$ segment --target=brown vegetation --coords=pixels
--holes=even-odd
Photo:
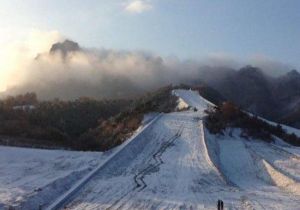
[[[23,95],[19,95],[15,97],[8,97],[5,99],[0,101],[0,135],[2,135],[2,140],[5,136],[14,137],[16,138],[5,138],[9,140],[8,145],[23,145],[22,141],[26,139],[37,139],[29,142],[34,142],[34,147],[46,147],[56,145],[57,147],[74,148],[78,148],[78,138],[90,129],[97,127],[99,123],[99,119],[105,120],[117,114],[122,110],[129,106],[132,101],[118,100],[105,100],[99,101],[88,98],[80,98],[74,101],[62,101],[58,99],[47,101],[38,101],[34,93],[30,93]],[[31,110],[21,109],[15,109],[16,106],[25,106],[33,104],[35,108]],[[96,148],[88,148],[92,150],[98,149]]]
[[[89,98],[80,98],[74,101],[62,101],[58,99],[47,101],[38,101],[34,93],[30,93],[0,100],[0,140],[0,144],[28,146],[28,142],[32,142],[32,147],[61,147],[79,150],[106,150],[120,144],[131,135],[140,126],[144,114],[151,112],[168,112],[173,111],[176,106],[177,98],[171,95],[172,86],[167,86],[135,100],[104,100],[100,101]],[[35,105],[33,110],[14,109],[15,106],[23,106],[26,105]]]
[[[172,86],[169,86],[162,88],[157,91],[147,94],[135,102],[131,109],[124,111],[117,115],[107,120],[101,121],[100,125],[96,128],[92,129],[80,138],[80,148],[91,147],[97,146],[101,150],[107,150],[112,148],[122,143],[133,134],[134,130],[135,132],[141,124],[144,114],[154,112],[170,112],[175,110],[177,98],[171,94]],[[86,141],[91,143],[94,145],[86,145]]]

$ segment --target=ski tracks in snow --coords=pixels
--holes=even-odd
[[[164,163],[161,156],[174,142],[174,141],[180,137],[182,133],[183,127],[181,127],[176,134],[166,141],[162,143],[162,144],[158,150],[152,156],[153,161],[154,159],[154,163],[151,163],[148,165],[143,169],[136,174],[133,178],[136,185],[133,189],[129,191],[123,196],[114,202],[111,206],[106,209],[109,210],[116,206],[119,202],[130,194],[133,193],[132,197],[135,195],[134,191],[138,191],[139,192],[143,190],[147,187],[147,183],[144,180],[145,176],[150,174],[159,170],[159,166]],[[117,208],[117,209],[121,209],[122,205]],[[123,205],[125,204],[124,202]]]

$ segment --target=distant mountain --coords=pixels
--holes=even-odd
[[[278,78],[275,83],[274,92],[276,93],[280,103],[284,106],[284,104],[288,104],[290,105],[286,107],[287,111],[293,110],[295,107],[300,105],[300,74],[296,70],[292,70],[285,75]]]
[[[250,66],[246,66],[237,71],[233,69],[223,68],[210,68],[205,71],[201,71],[200,77],[203,82],[215,89],[227,99],[234,102],[246,110],[273,120],[287,123],[294,126],[300,127],[300,74],[297,70],[293,70],[282,76],[278,77],[271,77],[263,73],[262,69]]]

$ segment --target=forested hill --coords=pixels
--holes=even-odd
[[[128,107],[133,102],[129,100],[97,100],[83,97],[73,101],[65,101],[57,99],[46,101],[39,101],[34,93],[28,93],[23,95],[19,95],[14,97],[8,97],[0,101],[0,140],[6,144],[25,146],[48,147],[52,147],[77,148],[77,141],[80,137],[82,135],[90,129],[97,127],[101,120],[105,120],[117,114]],[[9,142],[3,140],[5,139],[10,139]]]

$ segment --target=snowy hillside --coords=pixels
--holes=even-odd
[[[103,157],[101,153],[97,152],[74,152],[55,150],[46,150],[22,148],[0,146],[0,209],[10,206],[23,206],[23,209],[29,209],[33,206],[37,207],[51,201],[57,197],[57,195],[62,193],[73,185],[77,180],[81,178],[90,170],[100,163]]]
[[[158,115],[132,137],[108,156],[104,157],[97,153],[76,153],[56,151],[44,167],[40,162],[51,157],[41,155],[37,157],[32,156],[28,162],[32,164],[32,168],[28,171],[23,168],[27,161],[21,157],[1,162],[9,170],[16,163],[20,168],[20,174],[24,170],[28,176],[36,174],[32,179],[39,180],[38,182],[50,182],[48,179],[44,180],[44,176],[59,180],[60,173],[67,173],[76,169],[82,171],[97,164],[96,168],[84,184],[66,193],[61,193],[56,202],[50,201],[44,206],[50,209],[60,208],[73,209],[182,209],[216,209],[216,203],[218,199],[223,199],[226,209],[299,209],[300,203],[300,149],[284,144],[270,144],[259,141],[248,141],[240,137],[238,128],[234,130],[231,135],[227,134],[223,136],[213,135],[206,130],[203,123],[204,111],[209,106],[214,106],[194,91],[188,90],[174,90],[173,94],[179,97],[179,107],[193,107],[197,108],[184,111]],[[12,186],[21,192],[27,185],[11,181],[8,185],[1,184],[1,190],[11,190]],[[45,194],[37,193],[35,197],[45,200],[46,192],[52,192],[45,188]],[[38,209],[37,203],[31,202],[30,209]],[[66,160],[66,166],[56,168],[54,163],[63,164]],[[15,177],[7,173],[3,175],[3,181],[10,176]],[[6,202],[10,199],[5,198],[3,192],[1,202]],[[64,186],[65,182],[59,182],[58,186]],[[18,194],[14,192],[12,198],[16,198]],[[3,154],[7,158],[11,154]],[[35,189],[34,184],[29,191]],[[37,165],[33,165],[38,158]],[[89,174],[86,170],[85,177]]]
[[[190,111],[165,114],[134,140],[134,144],[129,145],[106,165],[99,172],[94,179],[83,188],[76,197],[67,204],[67,209],[215,209],[217,199],[224,200],[226,209],[297,209],[300,203],[298,191],[299,187],[295,178],[284,174],[275,165],[280,165],[282,170],[293,171],[299,174],[299,163],[290,156],[278,156],[278,161],[268,156],[268,169],[259,155],[255,156],[244,140],[232,137],[231,139],[226,136],[221,139],[217,136],[211,135],[203,128],[202,118],[204,115],[203,111],[212,104],[201,97],[194,91],[176,90],[172,92],[179,97],[181,104],[185,103],[192,107],[196,107],[198,112]],[[295,160],[292,165],[288,165],[291,159]]]

